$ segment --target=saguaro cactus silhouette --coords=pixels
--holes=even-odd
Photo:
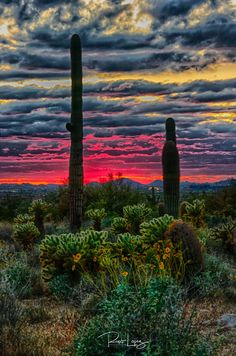
[[[71,57],[71,79],[72,83],[71,90],[71,122],[66,125],[67,130],[70,132],[71,140],[70,154],[69,173],[70,219],[70,228],[73,233],[81,227],[82,219],[83,191],[83,126],[82,103],[82,70],[81,47],[80,37],[76,34],[74,34],[71,39],[71,45],[70,49]]]
[[[163,178],[164,202],[165,208],[165,212],[177,218],[179,209],[179,190],[180,176],[179,157],[178,150],[176,144],[175,127],[175,123],[173,119],[170,118],[166,120],[166,141],[163,149],[162,156]]]

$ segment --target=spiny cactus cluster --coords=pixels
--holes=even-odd
[[[226,223],[221,224],[213,229],[212,230],[212,237],[215,239],[221,239],[224,245],[228,251],[236,256],[236,221],[231,218],[229,218]]]
[[[117,234],[121,233],[128,232],[132,234],[138,234],[140,229],[140,225],[150,217],[152,211],[151,209],[146,207],[145,204],[136,204],[138,205],[126,206],[123,209],[123,217],[118,218],[114,218],[111,227],[112,232]]]
[[[13,238],[20,246],[23,250],[28,251],[32,249],[33,245],[33,244],[40,235],[40,233],[38,229],[33,222],[25,222],[23,223],[14,225],[13,234]]]
[[[185,201],[181,203],[180,208],[180,215],[181,219],[187,222],[191,222],[194,227],[199,228],[204,227],[205,223],[205,202],[206,201],[197,199],[192,202],[193,203],[185,202]]]
[[[100,232],[91,230],[87,230],[77,234],[47,235],[40,245],[40,260],[42,267],[43,278],[48,281],[56,275],[61,274],[67,271],[71,273],[80,271],[84,263],[84,268],[90,269],[88,265],[94,254],[94,250],[106,242],[108,234],[105,230]]]
[[[101,225],[102,221],[107,215],[107,214],[104,208],[100,209],[91,209],[86,212],[87,217],[93,221],[93,226],[94,230],[99,231],[101,230]]]
[[[163,149],[162,156],[163,178],[164,202],[165,208],[165,212],[170,215],[176,218],[178,217],[179,205],[179,194],[180,176],[179,157],[178,150],[176,145],[175,124],[174,120],[171,118],[166,119],[166,141]]]
[[[174,218],[171,216],[166,214],[163,217],[155,218],[147,222],[142,223],[140,227],[140,231],[144,241],[148,242],[149,243],[154,243],[163,238],[163,236],[169,225],[173,222]]]
[[[33,216],[35,225],[38,229],[40,233],[40,234],[42,238],[45,234],[44,222],[44,218],[47,212],[48,208],[49,207],[47,203],[41,199],[36,199],[38,200],[33,200],[29,208],[29,213]]]

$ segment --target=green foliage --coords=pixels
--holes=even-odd
[[[39,231],[33,222],[29,222],[27,223],[14,225],[14,230],[13,239],[26,251],[32,249],[32,246],[36,239],[39,237],[40,233]]]
[[[49,290],[58,300],[62,300],[67,301],[71,299],[73,292],[71,277],[69,274],[61,274],[63,275],[58,275],[54,277],[49,281],[48,286]]]
[[[144,192],[140,190],[134,188],[124,182],[121,178],[120,180],[111,180],[105,183],[96,186],[92,186],[88,185],[84,187],[84,207],[85,211],[89,209],[99,209],[104,208],[109,214],[118,215],[122,215],[123,207],[129,205],[133,205],[143,203],[147,203],[147,198]]]
[[[168,227],[174,220],[175,219],[171,216],[166,214],[163,216],[158,218],[154,218],[151,220],[147,222],[142,223],[140,227],[140,231],[144,241],[148,242],[149,243],[154,243],[163,238],[164,234],[166,231]]]
[[[91,230],[85,230],[78,234],[72,234],[52,235],[46,236],[40,245],[40,261],[42,266],[43,276],[44,280],[49,280],[58,274],[62,274],[66,271],[70,273],[80,274],[83,271],[88,271],[94,268],[95,266],[93,259],[96,254],[97,249],[107,241],[108,234],[105,230],[100,232]]]
[[[197,230],[197,234],[198,238],[200,241],[202,245],[202,246],[206,247],[209,243],[210,239],[211,241],[212,235],[212,230],[207,228],[200,228]]]
[[[40,276],[39,271],[32,268],[28,265],[26,256],[21,255],[14,259],[10,259],[9,257],[1,271],[1,283],[3,283],[8,291],[9,291],[19,298],[27,298],[31,296],[36,293],[38,293],[41,287],[40,282]]]
[[[139,233],[140,225],[151,216],[151,209],[146,207],[145,204],[136,204],[138,205],[133,205],[125,206],[123,209],[123,215],[125,220],[127,231],[131,233],[132,234],[137,234]]]
[[[0,220],[5,221],[12,221],[17,215],[18,214],[23,214],[27,212],[29,204],[30,204],[30,198],[21,194],[17,195],[17,196],[13,193],[8,193],[0,199]]]
[[[84,327],[79,330],[75,343],[76,355],[82,355],[86,356],[95,355],[135,355],[139,352],[146,356],[157,355],[163,356],[165,355],[176,356],[187,355],[191,356],[200,355],[213,355],[213,348],[211,343],[198,334],[197,330],[193,325],[193,317],[184,317],[184,305],[182,297],[182,293],[178,286],[170,279],[162,279],[158,278],[150,281],[148,285],[137,289],[131,286],[121,285],[116,288],[98,307],[97,315],[88,322]],[[140,340],[145,343],[144,348],[139,350],[135,347],[131,347],[126,345],[127,336],[130,340]],[[119,340],[125,340],[124,345],[108,345],[108,336],[104,333],[114,332],[110,336],[110,340],[117,335]]]
[[[113,219],[111,226],[111,231],[115,234],[121,234],[127,232],[126,223],[126,222],[125,218],[121,217],[117,217]]]
[[[198,239],[196,234],[191,225],[184,223],[180,220],[175,220],[169,227],[165,234],[165,238],[169,239],[173,244],[175,246],[181,249],[186,270],[185,273],[185,277],[188,277],[197,272],[201,271],[203,267],[203,262],[202,247]]]
[[[101,230],[101,225],[102,221],[107,215],[107,214],[104,208],[100,209],[91,209],[86,212],[87,217],[93,221],[93,226],[94,230],[99,231]]]
[[[229,264],[224,261],[218,257],[213,255],[205,254],[205,267],[203,271],[195,276],[192,281],[193,285],[195,288],[195,293],[202,297],[206,297],[213,296],[224,293],[225,289],[229,286],[230,282],[231,274],[232,276],[233,271]]]
[[[196,199],[191,203],[187,202],[183,202],[181,208],[181,217],[184,221],[189,222],[195,227],[198,228],[204,227],[205,223],[205,201],[203,200]]]

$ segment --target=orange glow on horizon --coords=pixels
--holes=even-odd
[[[0,184],[23,184],[42,185],[53,184],[62,185],[66,183],[66,178],[62,179],[59,178],[54,180],[45,180],[43,181],[31,178],[27,179],[22,177],[23,178],[0,178]],[[205,175],[201,176],[181,176],[181,182],[205,183],[209,182],[210,183],[228,179],[236,179],[236,176],[228,176],[224,175],[210,176]],[[149,184],[156,180],[162,180],[162,176],[158,176],[148,177],[122,175],[122,178],[126,178],[137,182],[145,184]],[[92,182],[105,182],[109,180],[108,176],[96,176],[98,177],[85,178],[84,183],[85,185]],[[115,178],[116,180],[116,176],[114,174]]]

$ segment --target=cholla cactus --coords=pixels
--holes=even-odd
[[[34,217],[32,215],[26,214],[19,214],[14,220],[14,224],[25,224],[29,222],[33,222],[34,221]]]
[[[100,209],[91,209],[86,212],[87,217],[93,221],[93,226],[94,230],[99,231],[101,230],[101,223],[103,219],[107,216],[107,213],[106,213],[104,208]]]
[[[189,222],[191,222],[192,225],[197,228],[203,227],[205,224],[204,217],[205,219],[205,201],[196,199],[191,203],[187,202],[183,202],[181,205],[181,217],[184,221]]]
[[[166,214],[163,217],[155,218],[147,222],[142,223],[140,227],[140,232],[144,241],[148,243],[153,243],[159,240],[163,239],[163,236],[169,226],[174,220],[175,219],[171,216]]]
[[[36,199],[38,200],[33,200],[29,208],[29,213],[32,214],[34,218],[34,222],[36,226],[40,232],[41,237],[43,237],[45,234],[44,224],[43,221],[46,214],[47,213],[48,205],[46,202],[41,199]]]
[[[111,231],[115,234],[121,234],[127,232],[126,222],[125,218],[121,217],[117,217],[113,219],[111,226]]]
[[[224,242],[223,243],[229,252],[235,255],[236,255],[236,220],[232,220],[232,218],[229,218],[227,222],[220,225],[213,229],[212,230],[212,238],[216,239],[220,239]]]
[[[25,250],[27,251],[31,249],[35,240],[39,237],[40,233],[39,231],[33,222],[28,222],[26,223],[20,224],[16,224],[14,227],[13,239]]]
[[[76,234],[48,235],[42,241],[40,245],[40,262],[42,266],[43,278],[48,281],[55,276],[66,272],[69,273],[74,273],[89,272],[93,265],[93,258],[96,254],[97,249],[101,246],[105,244],[108,237],[108,232],[102,231],[85,230],[80,233]]]
[[[136,204],[138,205],[127,206],[123,208],[123,215],[125,220],[127,231],[131,233],[132,234],[138,234],[140,229],[140,224],[141,224],[149,217],[150,217],[152,211],[151,209],[146,207],[145,204]]]

